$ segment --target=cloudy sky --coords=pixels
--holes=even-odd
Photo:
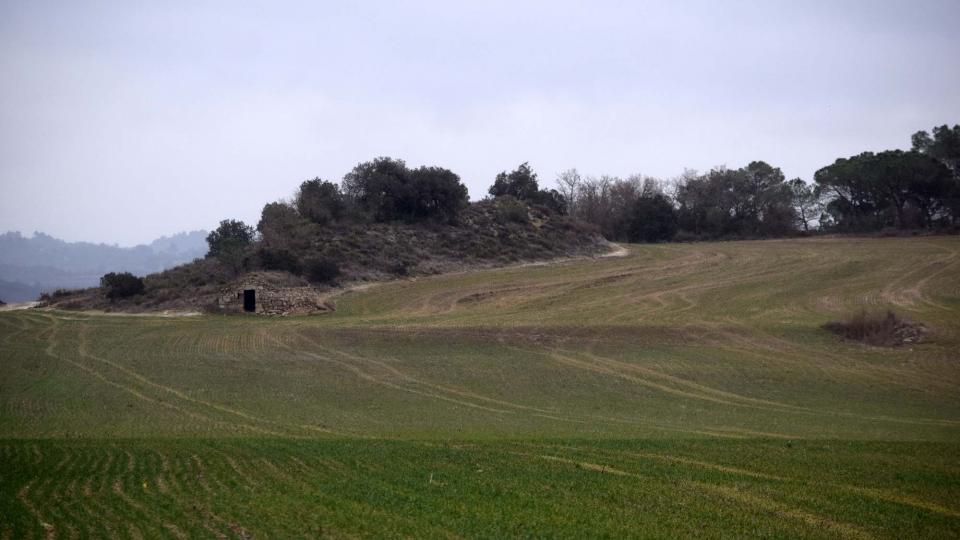
[[[665,1],[301,2],[57,2],[0,0],[0,230],[43,231],[58,237],[130,245],[176,231],[212,227],[223,217],[256,222],[263,203],[289,196],[301,181],[317,176],[338,181],[355,164],[383,154],[404,159],[411,165],[442,165],[460,174],[474,199],[481,198],[497,172],[528,160],[547,185],[559,171],[575,166],[584,174],[676,176],[686,168],[737,167],[760,158],[810,182],[815,169],[860,151],[908,147],[911,132],[960,121],[960,1]]]

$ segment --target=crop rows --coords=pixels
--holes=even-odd
[[[877,240],[833,239],[630,247],[628,257],[498,269],[389,283],[339,295],[337,312],[315,317],[136,317],[49,311],[0,313],[0,538],[362,536],[617,536],[948,537],[960,535],[960,278],[960,245],[954,238]],[[924,342],[890,350],[843,342],[819,326],[860,307],[890,308],[931,328]]]

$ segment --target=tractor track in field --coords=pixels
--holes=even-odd
[[[343,357],[361,363],[365,362],[378,367],[399,379],[417,385],[434,390],[439,393],[447,393],[467,399],[471,399],[519,410],[543,414],[557,414],[556,409],[546,409],[490,397],[466,390],[424,381],[405,373],[381,360],[355,355],[339,349],[333,348],[328,346],[323,349]],[[318,345],[315,341],[311,343]]]
[[[911,309],[919,301],[940,309],[950,309],[929,300],[923,295],[922,290],[931,279],[945,272],[958,262],[957,258],[960,251],[952,250],[945,250],[945,256],[917,266],[906,272],[898,278],[890,282],[878,293],[878,298],[903,308]]]
[[[811,483],[810,480],[773,475],[766,473],[679,456],[645,452],[625,451],[616,451],[615,454],[630,457],[680,463],[686,465],[713,470],[720,472],[747,476],[760,479],[782,482],[805,483]],[[931,502],[919,500],[908,496],[880,489],[874,489],[840,483],[813,481],[818,485],[856,493],[865,497],[873,498],[904,505],[954,518],[960,517],[960,512]],[[587,449],[572,447],[565,447],[573,450],[582,451]],[[595,448],[588,451],[596,452]]]
[[[865,378],[877,383],[896,384],[915,390],[922,391],[938,388],[948,391],[960,391],[960,379],[947,380],[940,376],[930,376],[918,373],[916,369],[910,369],[886,365],[865,365],[859,362],[855,367],[850,365],[850,358],[845,355],[790,342],[771,334],[762,334],[758,340],[747,337],[747,329],[741,324],[729,321],[730,327],[741,327],[742,332],[719,329],[725,340],[734,343],[739,343],[743,346],[729,348],[743,354],[752,355],[779,362],[787,362],[799,367],[815,368],[834,376],[838,374],[854,378]],[[829,363],[822,362],[825,358]]]
[[[249,422],[269,424],[285,428],[285,424],[256,416],[234,408],[228,407],[206,400],[192,397],[172,387],[158,383],[147,378],[131,369],[96,355],[86,352],[87,335],[82,331],[79,338],[78,352],[81,357],[88,358],[105,364],[129,376],[142,384],[170,394],[183,401],[230,415],[237,416]],[[267,434],[281,436],[283,433],[257,427],[253,424],[238,424],[238,425]],[[324,433],[330,433],[330,431],[320,428],[313,428]]]
[[[130,382],[123,382],[122,379],[109,377],[105,372],[95,369],[84,363],[69,358],[56,352],[60,343],[56,336],[58,322],[51,316],[52,326],[51,336],[43,339],[48,343],[44,351],[47,356],[66,363],[75,367],[105,384],[116,388],[143,401],[162,407],[197,421],[208,423],[216,427],[230,431],[235,428],[261,434],[282,437],[290,437],[305,436],[262,427],[254,424],[238,421],[225,421],[211,417],[209,409],[222,413],[242,418],[248,422],[266,423],[283,428],[288,426],[251,415],[247,413],[200,399],[190,397],[176,389],[156,383],[134,371],[116,363],[86,352],[83,326],[77,340],[77,354],[82,358],[95,361],[139,383],[141,388]],[[146,394],[147,390],[141,387],[146,387],[163,392],[172,396],[174,400],[193,407],[199,407],[199,410],[193,410],[166,400]],[[327,429],[311,426],[312,430],[329,433]]]
[[[563,365],[603,375],[620,378],[650,389],[683,398],[711,402],[721,405],[759,409],[774,412],[821,416],[845,417],[873,421],[952,427],[960,425],[960,421],[934,418],[913,418],[860,414],[851,412],[827,410],[754,398],[712,388],[642,366],[607,358],[588,352],[578,352],[555,347],[533,349],[511,346],[507,347],[522,353],[546,356]],[[782,356],[765,356],[753,349],[732,349],[748,354],[754,354],[766,360],[783,360]],[[862,370],[832,366],[828,368],[859,375],[865,375]],[[875,376],[878,381],[887,382],[894,380],[898,374],[895,370],[886,377]],[[795,365],[807,368],[812,367],[808,359],[796,359]],[[767,436],[787,436],[783,434],[771,434]],[[653,381],[651,377],[662,382]]]
[[[464,406],[498,414],[513,414],[514,411],[495,408],[447,396],[439,393],[421,389],[393,382],[383,375],[376,375],[358,366],[356,362],[352,363],[335,358],[330,355],[325,355],[307,350],[300,350],[278,342],[283,347],[295,355],[305,356],[318,360],[336,365],[352,373],[363,380],[395,390],[405,392]],[[375,362],[363,359],[360,363],[365,363],[369,366],[381,367]],[[401,381],[412,383],[411,379],[400,376]],[[351,358],[356,361],[359,358]]]
[[[775,501],[768,496],[752,494],[735,486],[728,486],[697,482],[687,481],[686,484],[707,492],[717,495],[732,502],[766,512],[771,512],[781,517],[801,522],[809,528],[816,531],[826,529],[844,538],[865,539],[875,538],[872,534],[854,524],[844,522],[794,506]]]
[[[525,414],[561,422],[590,425],[599,421],[607,423],[629,425],[664,431],[723,437],[741,438],[748,435],[714,430],[700,430],[679,428],[675,426],[668,426],[642,419],[617,418],[604,415],[588,414],[572,414],[563,411],[547,409],[497,399],[471,392],[426,382],[415,378],[381,361],[347,353],[320,344],[305,336],[297,334],[317,349],[344,356],[346,360],[340,360],[308,350],[296,349],[284,344],[291,352],[335,364],[355,374],[365,380],[396,390],[500,414]],[[383,375],[378,376],[362,369],[359,365],[375,366],[398,380],[418,385],[425,389],[407,387],[387,380]],[[512,409],[493,409],[480,404],[462,400],[461,397],[495,403]],[[767,436],[788,437],[782,434],[765,434]],[[443,393],[453,394],[456,398]]]
[[[501,414],[514,414],[525,413],[530,415],[562,422],[584,424],[589,424],[597,421],[642,426],[662,430],[707,434],[717,436],[716,432],[687,430],[660,426],[653,423],[631,419],[620,419],[597,415],[571,415],[555,410],[544,409],[488,397],[473,393],[421,381],[377,360],[339,352],[352,362],[341,361],[309,351],[298,351],[299,353],[334,363],[371,382],[377,383],[392,389],[421,395],[426,397]],[[358,367],[357,363],[381,367],[398,379],[423,386],[426,390],[406,387],[374,376]],[[444,391],[460,397],[494,402],[515,409],[492,409],[483,405],[444,395]],[[337,354],[338,350],[324,347],[308,338],[303,338],[322,350],[327,350]]]
[[[796,506],[777,501],[768,497],[751,493],[735,485],[724,485],[684,479],[676,481],[678,485],[707,495],[718,496],[729,501],[764,512],[769,512],[792,521],[799,522],[813,530],[827,529],[843,538],[864,539],[875,538],[872,534],[859,526],[839,520]],[[649,480],[647,476],[618,467],[596,462],[569,458],[548,454],[538,454],[518,452],[517,455],[579,468],[584,470],[636,480],[643,482]]]
[[[314,483],[322,471],[339,471],[341,466],[332,467],[324,456],[271,455],[260,452],[255,455],[212,449],[211,463],[195,454],[185,461],[161,459],[155,450],[143,448],[137,450],[113,444],[72,453],[69,446],[42,451],[43,463],[49,463],[58,474],[51,474],[41,490],[35,480],[20,489],[20,501],[36,507],[42,499],[46,508],[39,513],[45,536],[55,538],[96,536],[113,538],[171,536],[194,537],[200,533],[218,538],[230,537],[251,538],[251,533],[232,516],[214,508],[210,502],[237,489],[233,480],[240,471],[257,471],[257,480],[269,489],[301,492],[323,507],[348,508],[386,523],[418,524],[413,518],[394,511],[382,510],[359,501],[313,490]],[[497,454],[539,461],[568,469],[572,475],[599,474],[620,479],[613,482],[636,482],[638,490],[669,472],[671,485],[695,498],[716,499],[721,507],[732,502],[748,516],[773,515],[810,531],[824,530],[843,538],[871,538],[875,531],[836,515],[836,508],[820,506],[823,489],[848,493],[869,501],[878,501],[952,519],[960,517],[959,511],[941,504],[890,490],[778,474],[681,454],[543,442],[515,441],[492,450]],[[146,459],[153,471],[160,463],[172,463],[173,468],[212,480],[207,490],[198,495],[179,491],[173,496],[139,488],[140,476],[129,474],[131,468],[139,472]],[[378,479],[390,467],[417,468],[415,454],[403,463],[366,462],[347,468],[345,473],[364,478],[367,486],[401,500],[415,500],[421,492],[412,485],[393,483]],[[98,478],[91,494],[79,499],[68,487],[84,475]],[[456,532],[442,526],[431,527],[432,534],[454,537]],[[448,477],[440,476],[435,483],[431,477],[429,483],[437,489],[445,489]],[[710,471],[721,476],[702,478],[696,470]],[[159,496],[171,501],[174,505],[155,506]],[[816,487],[816,497],[806,494],[807,486]],[[670,465],[651,470],[646,463]],[[469,452],[477,448],[473,444],[462,449]]]
[[[0,461],[13,464],[13,481],[0,487],[14,518],[0,521],[0,538],[248,538],[271,524],[279,536],[362,535],[385,529],[398,535],[455,537],[474,513],[498,520],[509,513],[516,532],[533,516],[528,496],[574,524],[609,509],[612,519],[716,516],[783,535],[855,538],[952,535],[960,526],[955,457],[960,421],[957,308],[960,296],[960,242],[948,238],[916,241],[796,241],[631,247],[623,258],[497,270],[387,284],[344,300],[341,311],[313,318],[196,317],[191,319],[118,318],[35,310],[0,315]],[[841,340],[819,329],[858,308],[900,310],[931,329],[922,342],[884,350]],[[469,508],[470,497],[495,492],[502,500],[477,499],[477,509]],[[658,514],[657,505],[674,495],[677,504]],[[343,515],[364,524],[344,527]]]
[[[793,405],[757,398],[753,398],[703,385],[650,368],[601,356],[593,353],[579,353],[569,350],[555,349],[569,356],[580,354],[618,375],[633,372],[648,377],[661,380],[686,389],[682,391],[684,396],[697,395],[701,399],[716,399],[720,403],[731,405],[742,403],[772,410],[795,409],[801,408]],[[664,391],[672,391],[677,390],[664,384],[653,383],[648,379],[644,379]]]

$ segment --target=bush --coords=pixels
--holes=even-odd
[[[398,276],[405,277],[409,275],[411,270],[416,264],[406,260],[402,260],[392,265],[391,269],[392,273]]]
[[[71,290],[62,288],[58,288],[52,292],[42,292],[37,300],[47,303],[57,300],[73,295],[76,291]]]
[[[145,288],[143,279],[128,272],[118,273],[111,272],[103,276],[100,281],[100,287],[106,297],[112,301],[118,298],[125,298],[134,296],[143,293]]]
[[[689,242],[697,242],[703,240],[700,236],[692,232],[684,230],[680,230],[674,235],[673,240],[676,242],[684,243]]]
[[[530,222],[529,217],[528,208],[522,203],[511,196],[502,196],[497,199],[497,216],[500,221],[526,224]]]
[[[567,211],[567,203],[565,198],[556,190],[552,189],[550,190],[540,190],[530,199],[529,203],[545,208],[555,214],[565,215]]]
[[[885,227],[880,229],[877,235],[882,238],[901,237],[908,235],[907,231],[902,230],[895,227]]]
[[[843,321],[828,322],[823,328],[847,339],[858,341],[876,346],[885,346],[890,347],[918,341],[926,330],[922,325],[901,319],[893,312],[888,310],[885,314],[879,313],[868,313],[864,309]]]
[[[341,273],[339,266],[336,262],[329,259],[321,258],[317,258],[308,260],[305,265],[305,275],[311,282],[318,283],[329,283],[336,279]]]

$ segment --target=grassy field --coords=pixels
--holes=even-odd
[[[833,239],[629,246],[629,256],[509,268],[383,284],[340,296],[336,313],[306,318],[220,317],[132,317],[39,311],[0,313],[0,538],[404,536],[409,537],[684,537],[947,538],[960,536],[960,237],[899,239]],[[893,310],[932,329],[922,344],[885,350],[842,341],[819,327],[862,308]]]

